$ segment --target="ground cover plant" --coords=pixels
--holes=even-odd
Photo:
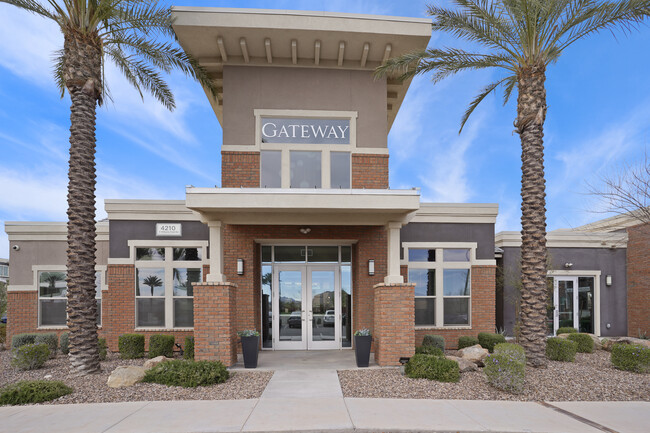
[[[569,333],[576,333],[579,331],[575,328],[571,327],[559,327],[556,332],[556,335],[564,334]]]
[[[445,342],[444,337],[443,337],[439,335],[425,335],[423,339],[422,346],[432,346],[437,347],[444,352],[445,348]]]
[[[494,353],[487,356],[483,362],[485,366],[483,370],[488,378],[488,382],[493,386],[504,391],[517,394],[522,392],[525,384],[526,359],[523,347],[515,344],[505,343],[499,343],[494,348]]]
[[[169,358],[173,358],[173,353],[175,338],[173,335],[155,334],[150,336],[149,343],[149,358],[154,358],[160,356],[164,356]]]
[[[171,386],[191,387],[204,386],[208,386],[225,382],[229,377],[229,373],[224,365],[219,361],[200,361],[178,360],[171,360],[160,363],[146,372],[143,382],[156,383]]]
[[[144,335],[140,334],[124,334],[119,336],[118,341],[118,349],[123,360],[124,359],[131,359],[140,358],[144,357],[145,349],[145,339]]]
[[[491,333],[478,333],[478,339],[479,343],[483,348],[488,349],[491,354],[494,350],[494,346],[497,344],[506,342],[505,336],[501,334]]]
[[[469,336],[460,336],[458,340],[458,349],[462,349],[462,348],[474,346],[474,345],[479,344],[479,341],[477,337]]]
[[[556,337],[547,338],[546,347],[546,355],[550,360],[568,362],[574,362],[578,344],[573,341]]]
[[[45,334],[38,334],[33,342],[36,344],[46,344],[50,352],[50,357],[52,358],[56,357],[57,352],[58,348],[58,336],[54,333],[47,333]]]
[[[18,347],[12,350],[12,356],[11,365],[21,370],[32,370],[41,368],[50,357],[50,352],[47,344],[41,343],[36,344],[26,344]]]
[[[0,405],[17,405],[38,403],[53,400],[62,396],[73,393],[73,389],[69,387],[62,382],[58,381],[34,380],[22,381],[8,385],[0,389]]]
[[[611,358],[611,362],[617,369],[635,372],[638,373],[650,373],[650,348],[639,345],[620,344],[616,344],[612,347]]]
[[[183,355],[184,359],[193,360],[194,360],[194,337],[192,336],[188,336],[186,337],[185,338],[185,349]]]
[[[452,360],[447,359],[442,356],[420,354],[416,354],[408,361],[405,367],[405,375],[411,378],[421,378],[443,382],[458,382],[460,378],[459,366],[457,362]]]
[[[594,347],[594,342],[590,335],[583,333],[570,333],[567,337],[567,339],[573,341],[577,343],[577,352],[584,353],[593,353]]]

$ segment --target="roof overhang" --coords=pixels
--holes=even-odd
[[[43,222],[7,221],[5,224],[5,231],[10,242],[17,241],[67,241],[67,222]],[[109,241],[109,223],[106,221],[100,221],[96,223],[96,241]]]
[[[628,237],[626,232],[578,232],[571,230],[560,230],[548,232],[546,237],[547,243],[547,247],[552,248],[626,248]],[[495,234],[495,245],[500,248],[513,247],[521,247],[521,233],[514,231],[503,231]]]
[[[415,190],[346,190],[324,189],[319,190],[236,188],[199,188],[191,187],[186,189],[186,204],[188,208],[199,213],[203,222],[220,221],[227,224],[266,225],[384,225],[390,222],[407,222],[419,208],[419,192]]]
[[[431,36],[431,19],[304,11],[195,7],[173,7],[174,29],[181,46],[204,66],[212,78],[217,89],[217,98],[207,92],[208,98],[220,122],[223,123],[223,65],[343,69],[372,71],[389,58],[417,50],[426,49]],[[410,80],[403,82],[393,79],[387,79],[387,123],[389,132],[410,84]]]
[[[498,213],[498,204],[490,203],[422,203],[420,208],[411,221],[414,223],[478,223],[495,224]]]
[[[107,199],[105,202],[105,209],[108,215],[108,219],[112,221],[119,220],[137,220],[178,221],[199,221],[200,217],[197,213],[193,212],[186,207],[184,200],[148,200],[126,199]]]

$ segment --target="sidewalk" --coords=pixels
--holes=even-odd
[[[123,432],[158,433],[295,431],[333,431],[337,432],[370,431],[448,431],[471,432],[496,431],[508,432],[589,433],[595,432],[646,433],[650,424],[650,402],[559,402],[553,403],[486,401],[343,398],[336,370],[288,370],[276,372],[260,398],[250,400],[137,402],[75,405],[53,405],[0,407],[0,432],[15,433],[119,433]]]

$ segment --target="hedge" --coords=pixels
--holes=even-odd
[[[505,336],[500,334],[490,333],[478,333],[478,339],[479,343],[483,348],[488,349],[491,354],[494,350],[494,346],[497,344],[506,342]]]
[[[27,344],[34,344],[36,337],[40,334],[34,333],[23,333],[21,334],[17,334],[12,337],[12,341],[11,348],[14,349]]]
[[[168,358],[172,358],[175,340],[175,337],[172,335],[158,334],[150,335],[149,344],[149,352],[148,354],[149,358],[154,358],[160,356],[164,356]]]
[[[490,384],[495,387],[511,393],[522,393],[525,382],[525,373],[526,359],[523,347],[515,344],[505,343],[501,343],[494,346],[494,353],[487,356],[483,362],[485,366],[483,370],[487,377]]]
[[[639,345],[619,344],[615,344],[612,348],[610,360],[617,369],[635,372],[638,373],[650,373],[650,348]]]
[[[73,389],[67,386],[63,382],[57,381],[34,380],[30,381],[22,381],[8,385],[0,389],[0,405],[17,405],[37,403],[53,400],[62,396],[72,393]]]
[[[144,335],[140,334],[124,334],[119,336],[118,341],[118,347],[121,359],[131,359],[140,358],[144,357],[145,339]]]
[[[444,352],[445,348],[445,342],[444,337],[443,337],[439,335],[434,335],[428,334],[430,335],[425,335],[423,339],[422,346],[432,346],[437,347]]]
[[[49,349],[51,358],[55,358],[57,353],[58,345],[58,336],[54,333],[48,333],[44,334],[38,334],[35,339],[34,344],[46,344]]]
[[[444,382],[458,382],[460,378],[460,374],[459,367],[457,362],[443,357],[423,354],[416,354],[410,358],[405,367],[405,375],[411,378],[422,378]]]
[[[546,346],[546,355],[548,359],[556,361],[570,362],[574,361],[578,345],[576,342],[558,337],[552,337],[547,339]]]
[[[577,343],[577,352],[584,353],[593,353],[594,347],[594,342],[590,335],[583,333],[570,333],[566,338]]]
[[[576,333],[579,331],[575,328],[571,327],[559,327],[556,332],[556,336],[557,335],[568,333]]]
[[[59,346],[62,353],[66,355],[69,353],[69,333],[65,332],[61,334],[59,342]]]
[[[21,370],[32,370],[40,368],[43,366],[50,356],[50,352],[47,344],[43,343],[37,344],[26,344],[18,347],[12,350],[12,354],[11,365]]]
[[[420,346],[416,347],[415,353],[417,354],[421,354],[439,356],[444,356],[444,352],[438,347],[429,345],[422,345],[424,346]]]
[[[158,364],[146,372],[143,382],[156,383],[171,386],[193,387],[202,386],[208,386],[225,382],[229,377],[229,373],[224,365],[219,361],[201,361],[179,360],[171,360]]]
[[[194,360],[194,337],[192,336],[189,336],[185,337],[185,348],[183,356],[185,358],[183,359]]]
[[[458,340],[458,349],[462,349],[462,348],[474,346],[474,345],[479,344],[479,341],[477,337],[469,336],[460,336]]]

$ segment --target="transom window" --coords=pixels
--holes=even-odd
[[[260,187],[265,188],[320,188],[349,189],[351,185],[351,152],[334,151],[288,150],[288,162],[283,164],[283,151],[277,150],[261,150]],[[283,170],[288,171],[288,186],[283,185]]]
[[[39,319],[38,321],[39,327],[46,327],[50,326],[61,327],[67,326],[67,314],[66,310],[67,306],[67,271],[53,271],[44,270],[38,272],[38,286],[39,298],[38,313]],[[103,272],[97,271],[95,275],[97,310],[97,324],[101,327],[102,283],[102,278]]]

